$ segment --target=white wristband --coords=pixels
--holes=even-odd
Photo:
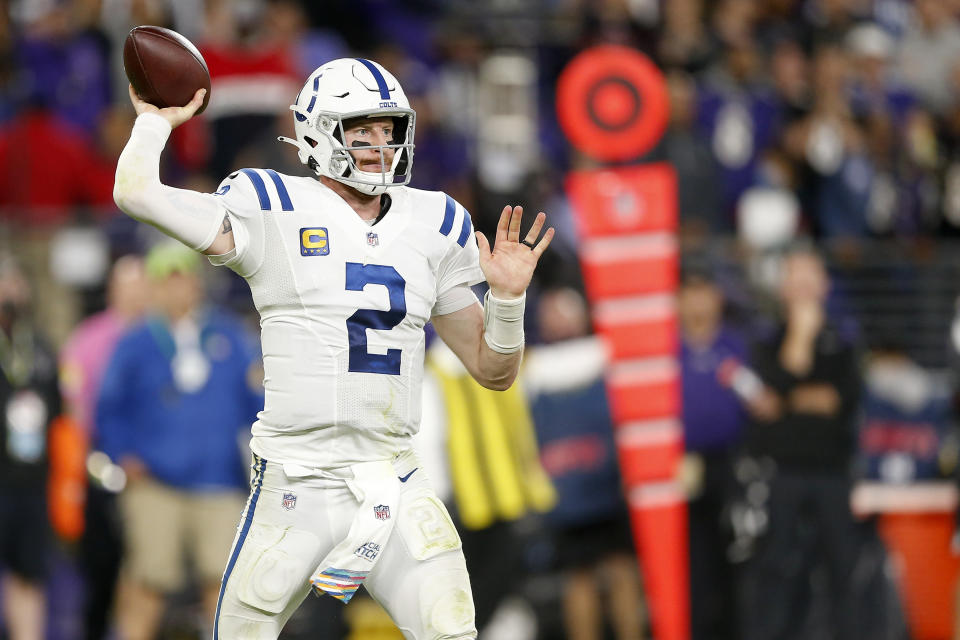
[[[484,339],[491,350],[504,354],[512,354],[522,349],[524,342],[524,330],[523,323],[525,304],[525,294],[518,299],[510,300],[501,300],[495,297],[488,291],[484,298]]]

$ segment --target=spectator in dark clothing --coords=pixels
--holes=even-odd
[[[851,30],[845,41],[846,48],[852,58],[854,74],[854,79],[851,88],[851,108],[858,117],[864,117],[876,113],[888,115],[894,119],[898,126],[902,126],[909,111],[915,108],[917,101],[911,91],[892,74],[891,62],[896,50],[896,45],[892,38],[878,25],[871,23],[864,23]]]
[[[107,308],[87,318],[76,327],[61,352],[60,380],[66,411],[89,438],[95,437],[95,408],[102,379],[117,343],[129,326],[141,316],[148,301],[148,287],[142,259],[131,255],[120,258],[113,266],[107,284]],[[84,528],[79,543],[80,565],[85,581],[84,640],[100,640],[107,638],[122,558],[123,542],[116,486],[111,486],[111,478],[104,473],[96,473],[98,465],[92,461],[104,455],[100,452],[91,457],[89,467],[92,471],[86,489],[86,500],[83,508]],[[76,454],[86,460],[88,451],[82,450]],[[109,468],[101,464],[101,472]]]
[[[667,80],[671,109],[669,126],[658,146],[651,155],[651,160],[668,162],[676,169],[678,184],[678,197],[681,236],[690,244],[702,240],[709,234],[727,229],[730,220],[723,219],[718,202],[721,194],[720,169],[711,150],[708,138],[696,126],[696,87],[692,77],[676,70],[668,75]]]
[[[18,640],[42,640],[47,606],[42,584],[45,577],[50,528],[47,514],[48,438],[50,423],[59,415],[61,408],[55,355],[35,330],[27,314],[31,295],[27,280],[11,258],[0,255],[0,372],[0,460],[0,563],[7,571],[2,574],[3,612],[8,637]]]
[[[570,288],[546,291],[540,298],[537,314],[541,337],[547,344],[531,348],[525,363],[525,381],[531,396],[531,412],[534,419],[542,464],[557,489],[557,505],[546,515],[555,541],[558,567],[563,573],[563,617],[566,637],[572,640],[600,640],[606,616],[617,640],[639,640],[643,635],[640,589],[637,562],[634,556],[625,503],[622,495],[612,425],[603,382],[605,358],[602,342],[589,335],[589,318],[583,297]]]
[[[821,258],[809,250],[795,250],[783,259],[780,289],[784,322],[773,338],[756,345],[752,366],[763,383],[753,392],[749,406],[756,420],[748,439],[752,455],[773,461],[776,471],[769,485],[768,528],[749,567],[754,590],[747,610],[752,612],[750,640],[775,640],[797,637],[806,613],[804,607],[811,574],[816,565],[809,561],[818,549],[826,566],[833,637],[845,640],[857,638],[851,578],[859,550],[859,533],[849,507],[850,482],[849,467],[854,450],[855,417],[861,381],[855,349],[843,341],[826,316],[825,304],[830,282]]]
[[[730,386],[730,371],[747,360],[747,349],[742,337],[723,324],[723,293],[704,270],[685,273],[680,289],[678,310],[681,327],[681,368],[683,396],[683,421],[686,453],[683,473],[690,496],[688,501],[692,637],[696,640],[739,640],[735,622],[735,595],[733,569],[726,555],[732,541],[730,529],[724,523],[735,484],[732,469],[732,456],[740,441],[747,414]]]
[[[778,105],[774,94],[762,83],[759,74],[761,61],[755,43],[749,40],[729,44],[722,58],[723,63],[708,72],[699,92],[697,108],[698,127],[710,141],[712,151],[720,169],[722,205],[721,210],[729,220],[740,195],[753,184],[762,153],[774,140],[778,124]]]
[[[675,0],[663,4],[663,24],[657,48],[658,58],[661,64],[667,67],[678,68],[691,72],[695,72],[707,66],[714,51],[714,43],[707,31],[704,19],[705,8],[703,0]]]
[[[862,237],[867,231],[867,209],[875,169],[866,151],[866,134],[853,116],[849,96],[850,67],[842,49],[832,45],[823,45],[813,55],[812,77],[813,99],[809,113],[804,118],[795,120],[785,128],[783,139],[785,150],[805,168],[806,180],[799,193],[802,202],[812,215],[811,221],[818,236],[832,238]]]

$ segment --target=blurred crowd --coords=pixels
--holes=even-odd
[[[907,572],[891,570],[891,534],[868,508],[850,509],[856,481],[893,485],[950,480],[956,474],[955,379],[960,330],[953,318],[957,271],[950,238],[960,235],[960,0],[404,0],[204,0],[0,0],[0,397],[6,415],[0,448],[0,627],[14,640],[53,638],[204,637],[244,491],[245,435],[259,402],[255,320],[245,283],[228,273],[212,273],[118,211],[112,200],[113,172],[134,120],[120,54],[129,28],[143,23],[172,27],[198,44],[214,79],[208,111],[175,131],[163,157],[162,178],[168,184],[212,193],[223,176],[241,167],[267,167],[298,176],[308,171],[276,136],[293,134],[290,105],[306,75],[326,60],[353,55],[375,59],[397,75],[418,115],[412,187],[446,191],[471,211],[477,229],[490,235],[505,201],[547,212],[559,233],[534,278],[526,324],[529,348],[521,390],[492,397],[473,385],[438,343],[428,353],[422,452],[458,523],[473,581],[481,638],[650,638],[602,380],[603,350],[592,333],[577,257],[578,231],[562,185],[565,172],[598,165],[568,146],[556,120],[554,93],[558,75],[577,52],[601,42],[633,46],[659,64],[671,99],[669,127],[656,148],[625,163],[667,161],[677,170],[682,272],[677,302],[687,451],[677,475],[688,491],[694,640],[947,638],[908,630]],[[348,608],[311,598],[284,637],[396,638],[369,601]],[[933,358],[914,350],[920,333],[935,345]],[[235,398],[228,413],[208,410],[225,394]],[[948,275],[942,287],[927,277],[934,262]],[[869,287],[853,277],[872,269]]]

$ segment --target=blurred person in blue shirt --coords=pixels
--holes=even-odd
[[[163,614],[165,596],[184,587],[187,573],[182,552],[188,551],[203,591],[205,611],[212,629],[221,574],[233,539],[237,517],[243,511],[245,479],[241,439],[262,405],[262,371],[253,342],[236,319],[200,305],[202,293],[198,255],[179,244],[160,244],[148,253],[144,267],[151,282],[155,312],[119,340],[102,383],[96,416],[99,448],[124,470],[127,482],[121,501],[127,555],[124,574],[127,584],[118,603],[118,627],[125,640],[153,639]]]
[[[642,594],[619,473],[612,424],[604,384],[605,353],[602,342],[591,336],[586,302],[578,292],[567,287],[544,291],[536,308],[541,340],[547,343],[530,348],[525,360],[524,383],[528,391],[543,465],[558,493],[557,505],[546,515],[555,543],[558,568],[564,573],[562,604],[566,637],[572,640],[602,639],[605,614],[618,640],[643,638]]]
[[[683,400],[683,419],[686,454],[683,467],[690,497],[688,502],[691,585],[692,634],[693,639],[736,639],[734,573],[726,552],[732,541],[730,527],[724,525],[735,487],[731,461],[742,437],[746,413],[730,384],[736,371],[749,356],[743,337],[724,323],[724,294],[706,269],[689,268],[684,271],[678,299],[678,310],[681,329],[680,353]]]

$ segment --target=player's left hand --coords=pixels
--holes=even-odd
[[[555,233],[551,226],[540,236],[546,217],[546,213],[540,212],[523,240],[520,240],[520,230],[523,208],[519,206],[513,207],[508,205],[504,207],[497,228],[494,247],[491,248],[485,236],[481,232],[476,233],[480,254],[480,265],[490,288],[491,295],[502,300],[519,298],[524,294],[540,257],[548,247]]]

